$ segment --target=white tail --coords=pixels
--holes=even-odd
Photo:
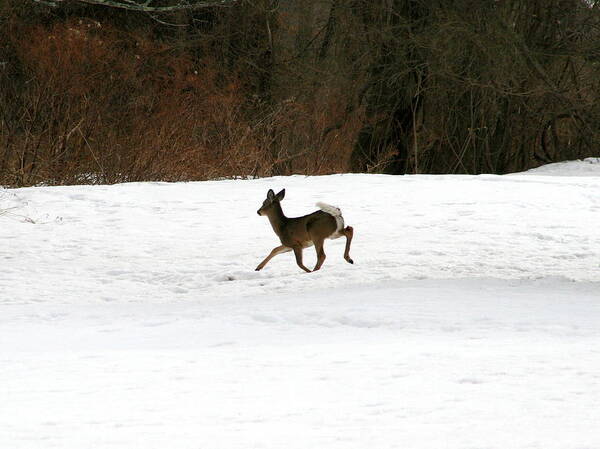
[[[344,221],[341,210],[337,207],[321,202],[317,202],[316,205],[321,210],[331,215],[335,218],[336,222],[336,232],[327,238],[333,239],[341,237],[343,235],[341,232],[344,228]]]
[[[323,247],[324,240],[337,238],[343,235],[346,239],[346,245],[343,258],[352,265],[353,261],[349,254],[350,247],[353,236],[353,227],[344,227],[344,221],[340,208],[320,202],[316,204],[320,210],[301,217],[289,218],[284,215],[279,202],[285,197],[285,189],[276,194],[270,189],[266,198],[257,213],[268,217],[273,229],[283,245],[274,248],[268,256],[257,266],[256,271],[261,270],[275,255],[294,250],[298,266],[308,272],[312,271],[305,267],[302,261],[302,253],[303,249],[314,244],[317,254],[317,262],[313,271],[320,269],[326,257]]]

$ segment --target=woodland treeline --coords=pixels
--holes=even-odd
[[[0,0],[0,185],[14,186],[154,180],[173,181],[237,177],[346,172],[407,173],[505,173],[523,170],[549,162],[599,155],[600,135],[600,8],[591,0],[231,0],[196,2],[192,0]]]

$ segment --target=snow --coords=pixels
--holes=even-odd
[[[594,157],[581,160],[573,161],[567,161],[549,164],[547,164],[523,173],[524,174],[529,174],[547,176],[599,176],[600,170],[600,157]]]
[[[0,447],[29,448],[350,448],[596,448],[600,447],[600,207],[600,164],[586,159],[506,176],[428,176],[342,175],[185,183],[135,183],[107,186],[41,187],[0,191]],[[327,259],[321,271],[308,274],[297,268],[292,253],[278,255],[260,273],[253,270],[278,242],[266,218],[256,214],[269,188],[287,190],[282,206],[288,217],[313,212],[316,200],[339,206],[355,233],[351,253],[355,265],[343,261],[344,238],[324,243]],[[311,268],[316,258],[312,248],[305,250],[305,263]]]

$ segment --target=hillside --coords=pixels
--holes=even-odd
[[[600,164],[591,159],[505,176],[406,176],[364,175],[300,176],[187,183],[135,183],[106,186],[43,187],[0,190],[0,446],[14,448],[272,448],[491,448],[592,448],[600,446],[598,398],[600,393]],[[338,205],[355,231],[351,265],[342,260],[343,240],[326,241],[327,260],[319,273],[302,273],[290,254],[277,255],[261,273],[254,268],[278,242],[266,219],[255,214],[269,188],[287,190],[282,209],[290,216],[309,213],[317,200]],[[313,248],[304,251],[309,268],[315,261]]]

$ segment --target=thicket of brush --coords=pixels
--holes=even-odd
[[[366,171],[392,173],[501,173],[522,170],[547,162],[598,155],[600,139],[600,12],[595,2],[572,0],[323,0],[310,1],[238,0],[219,6],[158,15],[68,1],[51,7],[28,0],[0,0],[0,185],[18,186],[39,184],[102,183],[141,180],[195,180],[225,177]]]

